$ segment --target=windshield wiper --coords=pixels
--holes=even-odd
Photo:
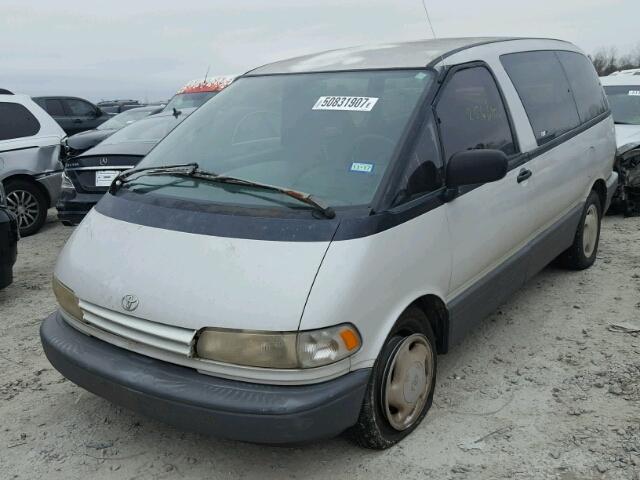
[[[145,175],[162,175],[167,174],[199,179],[219,183],[230,184],[255,188],[268,191],[278,192],[288,196],[306,204],[321,212],[326,217],[330,219],[335,217],[335,211],[329,206],[325,205],[322,201],[307,193],[284,187],[257,182],[236,177],[211,172],[200,169],[197,163],[174,165],[160,167],[150,167],[138,169],[134,169],[123,172],[112,185],[114,192],[117,188],[131,180],[132,176],[138,173],[142,173]]]
[[[630,122],[620,121],[614,121],[614,124],[625,125],[634,125],[634,124]]]

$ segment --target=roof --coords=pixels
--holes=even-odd
[[[489,43],[516,40],[521,39],[509,37],[474,37],[470,38],[446,38],[356,47],[334,50],[303,56],[268,64],[250,71],[247,75],[258,75],[284,73],[334,71],[370,69],[409,68],[422,68],[442,57],[460,50]]]

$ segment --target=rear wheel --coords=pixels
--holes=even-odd
[[[564,252],[558,258],[560,265],[566,268],[576,270],[580,270],[588,268],[595,262],[599,243],[602,209],[599,196],[595,191],[592,191],[589,196],[585,205],[579,225],[575,235],[573,244]]]
[[[397,443],[412,432],[422,420],[432,405],[436,376],[437,361],[434,336],[425,314],[417,307],[411,307],[402,314],[382,350],[371,375],[358,422],[348,433],[361,446],[374,449],[386,449]]]
[[[9,210],[16,215],[21,236],[25,237],[36,233],[40,230],[46,221],[47,209],[47,205],[46,198],[38,187],[34,183],[24,180],[11,180],[6,183],[6,199]]]

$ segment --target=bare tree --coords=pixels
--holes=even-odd
[[[640,68],[640,42],[631,52],[619,57],[616,47],[600,48],[590,57],[596,70],[600,76],[605,76],[619,70],[623,70],[635,68]]]

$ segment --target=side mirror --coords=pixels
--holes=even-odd
[[[95,113],[95,117],[97,118],[102,116],[105,113],[98,107],[96,107]]]
[[[454,189],[461,186],[479,184],[496,181],[502,179],[506,174],[508,170],[508,159],[505,153],[499,150],[485,149],[477,149],[458,152],[451,157],[447,165],[446,172],[446,186],[451,189]]]

